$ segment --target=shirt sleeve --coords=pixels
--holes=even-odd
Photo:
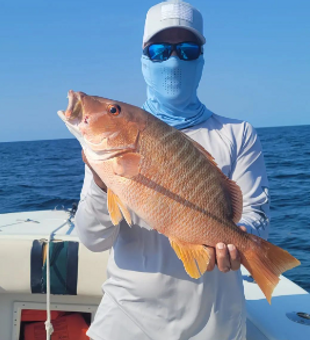
[[[87,165],[85,165],[85,175],[83,187],[81,193],[81,197],[75,219],[76,230],[81,242],[89,249],[96,252],[104,251],[112,247],[119,232],[119,226],[114,226],[111,221],[107,207],[107,193],[97,186],[93,179],[93,176],[91,171]]]
[[[237,151],[236,159],[233,165],[231,177],[239,186],[243,194],[243,212],[242,217],[238,224],[246,227],[248,232],[267,239],[269,232],[269,222],[270,218],[269,213],[270,208],[269,187],[264,159],[260,142],[257,133],[249,123],[245,123],[241,139],[242,141],[237,147],[236,153]]]

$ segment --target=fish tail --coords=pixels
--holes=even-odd
[[[295,258],[288,252],[283,249],[268,242],[255,235],[248,235],[251,241],[251,246],[241,254],[242,263],[252,276],[266,297],[267,301],[271,304],[271,297],[274,289],[279,281],[279,277],[282,273],[299,265],[300,265],[300,261]]]

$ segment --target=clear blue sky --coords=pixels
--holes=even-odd
[[[56,114],[57,110],[67,108],[66,94],[69,89],[123,101],[140,106],[145,98],[145,86],[140,69],[140,60],[144,18],[149,7],[158,2],[153,0],[117,0],[113,1],[49,0],[0,0],[0,142],[9,141],[67,138],[71,136]],[[202,11],[204,19],[204,30],[207,41],[205,49],[205,68],[199,91],[200,98],[212,111],[222,115],[247,120],[256,127],[310,124],[310,0],[191,0],[192,4]]]

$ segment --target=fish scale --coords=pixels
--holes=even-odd
[[[69,91],[69,103],[66,111],[59,111],[58,115],[80,142],[90,165],[108,188],[108,207],[112,222],[116,225],[122,220],[122,214],[130,225],[131,219],[128,209],[132,210],[152,227],[169,238],[170,243],[176,254],[182,262],[187,273],[193,278],[199,278],[207,270],[210,257],[205,245],[214,246],[219,242],[235,245],[238,249],[242,264],[248,269],[270,303],[272,293],[279,280],[281,273],[300,264],[300,262],[284,250],[256,236],[244,232],[235,224],[240,220],[242,213],[242,193],[237,184],[226,177],[216,165],[211,155],[197,143],[179,131],[171,127],[145,111],[132,105],[100,97],[86,95],[85,93]]]
[[[216,177],[213,173],[217,170],[211,168],[201,153],[194,147],[192,143],[185,139],[178,133],[171,133],[171,127],[162,126],[160,121],[155,120],[141,133],[138,149],[144,160],[140,170],[140,175],[148,176],[148,170],[153,167],[157,176],[152,177],[149,181],[144,177],[143,180],[135,179],[136,184],[130,187],[130,193],[137,191],[134,200],[138,206],[151,206],[153,209],[145,209],[141,214],[148,214],[148,219],[152,227],[160,225],[168,225],[167,219],[172,220],[173,224],[169,224],[169,228],[165,228],[167,233],[172,228],[172,235],[178,236],[182,238],[186,237],[186,241],[193,242],[198,239],[203,240],[205,235],[203,234],[211,235],[206,228],[199,228],[199,226],[209,224],[211,228],[214,223],[202,211],[207,210],[206,206],[213,208],[208,193],[208,188],[213,188]],[[195,168],[197,163],[202,165],[195,171],[201,173],[200,178],[198,183],[193,183],[184,173],[190,172],[191,168]],[[164,136],[165,144],[158,144],[156,147],[158,157],[155,164],[149,156],[152,147],[160,137],[158,136]],[[182,153],[176,158],[177,150],[186,144],[186,152],[189,156],[187,158],[181,157]],[[171,203],[165,195],[165,190],[175,195]],[[219,191],[214,194],[216,205],[220,206],[217,196],[221,196],[223,192]],[[193,190],[200,184],[200,189],[197,193],[199,197],[192,197]],[[189,225],[196,232],[192,234],[188,232]],[[214,244],[213,240],[205,240],[205,244]],[[214,213],[220,220],[224,218],[215,211]],[[171,206],[171,209],[161,209],[164,205]],[[153,180],[159,188],[157,193],[154,186]],[[176,211],[175,216],[171,219],[171,211]],[[152,205],[145,203],[150,201],[149,196],[153,201]],[[158,210],[165,212],[163,214],[157,215]],[[166,162],[163,172],[162,163]],[[202,181],[201,178],[206,178],[206,181]],[[138,184],[145,186],[142,189]],[[181,189],[188,188],[185,192]],[[129,198],[123,198],[126,202]],[[225,211],[225,207],[219,211]],[[140,207],[135,207],[137,211]],[[192,225],[194,220],[196,225]],[[187,210],[184,214],[184,208]],[[197,210],[200,211],[197,215]]]

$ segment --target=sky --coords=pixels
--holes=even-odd
[[[141,58],[144,21],[147,10],[158,2],[153,0],[82,1],[78,0],[0,0],[0,142],[68,138],[72,137],[56,114],[67,107],[67,93],[69,89],[122,101],[141,107],[146,97],[145,83],[141,73]],[[200,10],[204,19],[204,33],[207,41],[204,50],[205,65],[198,93],[201,101],[213,112],[225,116],[249,121],[255,127],[303,125],[310,123],[310,0],[193,0],[189,2]]]

